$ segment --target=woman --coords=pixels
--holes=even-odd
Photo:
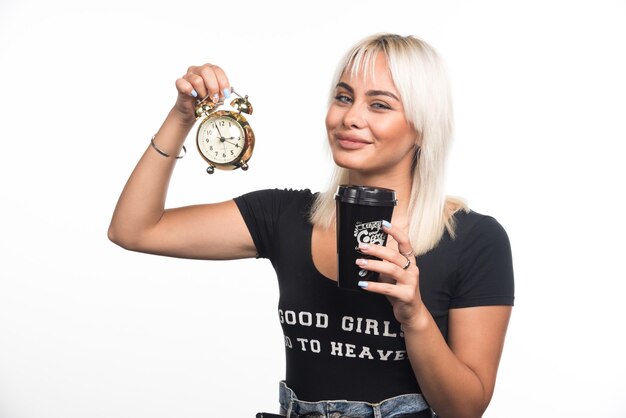
[[[513,277],[510,247],[506,233],[493,218],[470,211],[460,201],[446,198],[442,187],[445,161],[452,128],[451,100],[445,72],[435,50],[419,39],[383,33],[363,40],[350,50],[340,65],[326,119],[327,137],[337,169],[328,192],[313,194],[307,190],[267,190],[250,193],[230,201],[165,210],[164,205],[168,184],[178,153],[195,121],[194,108],[196,97],[213,97],[215,101],[230,95],[230,82],[221,68],[209,64],[191,68],[176,82],[178,100],[128,180],[114,213],[109,232],[110,240],[130,250],[171,256],[212,260],[263,257],[270,258],[278,276],[280,293],[279,318],[285,334],[287,375],[280,387],[281,413],[291,416],[409,417],[430,416],[432,408],[440,417],[480,417],[490,403],[513,301]],[[381,273],[380,282],[360,282],[363,291],[347,291],[336,287],[337,261],[333,193],[339,183],[367,185],[395,189],[399,203],[385,229],[389,237],[387,246],[365,245],[360,250],[383,261],[357,260],[361,268]]]

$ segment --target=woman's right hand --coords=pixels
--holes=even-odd
[[[174,156],[178,154],[195,122],[195,108],[197,100],[206,98],[215,102],[231,94],[229,79],[220,67],[210,64],[189,67],[185,75],[176,81],[178,96],[175,104],[153,139],[157,146],[146,145],[146,150],[131,175],[119,199],[110,224],[108,235],[112,242],[130,250],[175,257],[201,259],[227,259],[248,258],[256,256],[256,248],[241,214],[234,200],[169,209],[164,208],[171,175],[177,160]],[[170,156],[165,156],[152,148],[158,148]]]
[[[218,66],[209,63],[199,66],[192,66],[188,68],[187,73],[175,81],[178,95],[174,109],[183,121],[187,123],[194,123],[196,119],[195,114],[195,109],[196,101],[207,97],[214,102],[216,102],[225,97],[224,92],[226,89],[227,97],[230,93],[230,84],[228,78],[223,70]]]

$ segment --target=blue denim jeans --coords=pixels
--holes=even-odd
[[[303,401],[299,400],[294,392],[284,382],[280,382],[279,400],[281,407],[281,413],[290,418],[304,417],[309,418],[400,418],[405,415],[430,409],[422,394],[406,394],[387,399],[377,403],[371,403],[359,401],[333,400],[314,402]]]

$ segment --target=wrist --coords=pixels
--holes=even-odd
[[[187,113],[184,113],[180,111],[176,105],[170,111],[168,115],[168,119],[169,119],[174,123],[181,129],[186,130],[187,132],[191,130],[196,121],[195,115]]]
[[[433,320],[431,314],[423,303],[421,303],[419,308],[416,310],[415,314],[405,321],[400,322],[401,328],[404,334],[411,334],[420,333],[426,331],[430,326]]]
[[[196,120],[187,121],[180,115],[176,109],[171,109],[162,125],[156,134],[152,138],[150,146],[160,155],[166,157],[172,156],[179,157],[185,141]],[[184,154],[186,150],[183,150],[183,156]]]

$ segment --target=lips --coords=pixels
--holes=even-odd
[[[361,149],[372,143],[367,140],[353,135],[340,134],[336,134],[336,140],[340,147],[346,149]]]

